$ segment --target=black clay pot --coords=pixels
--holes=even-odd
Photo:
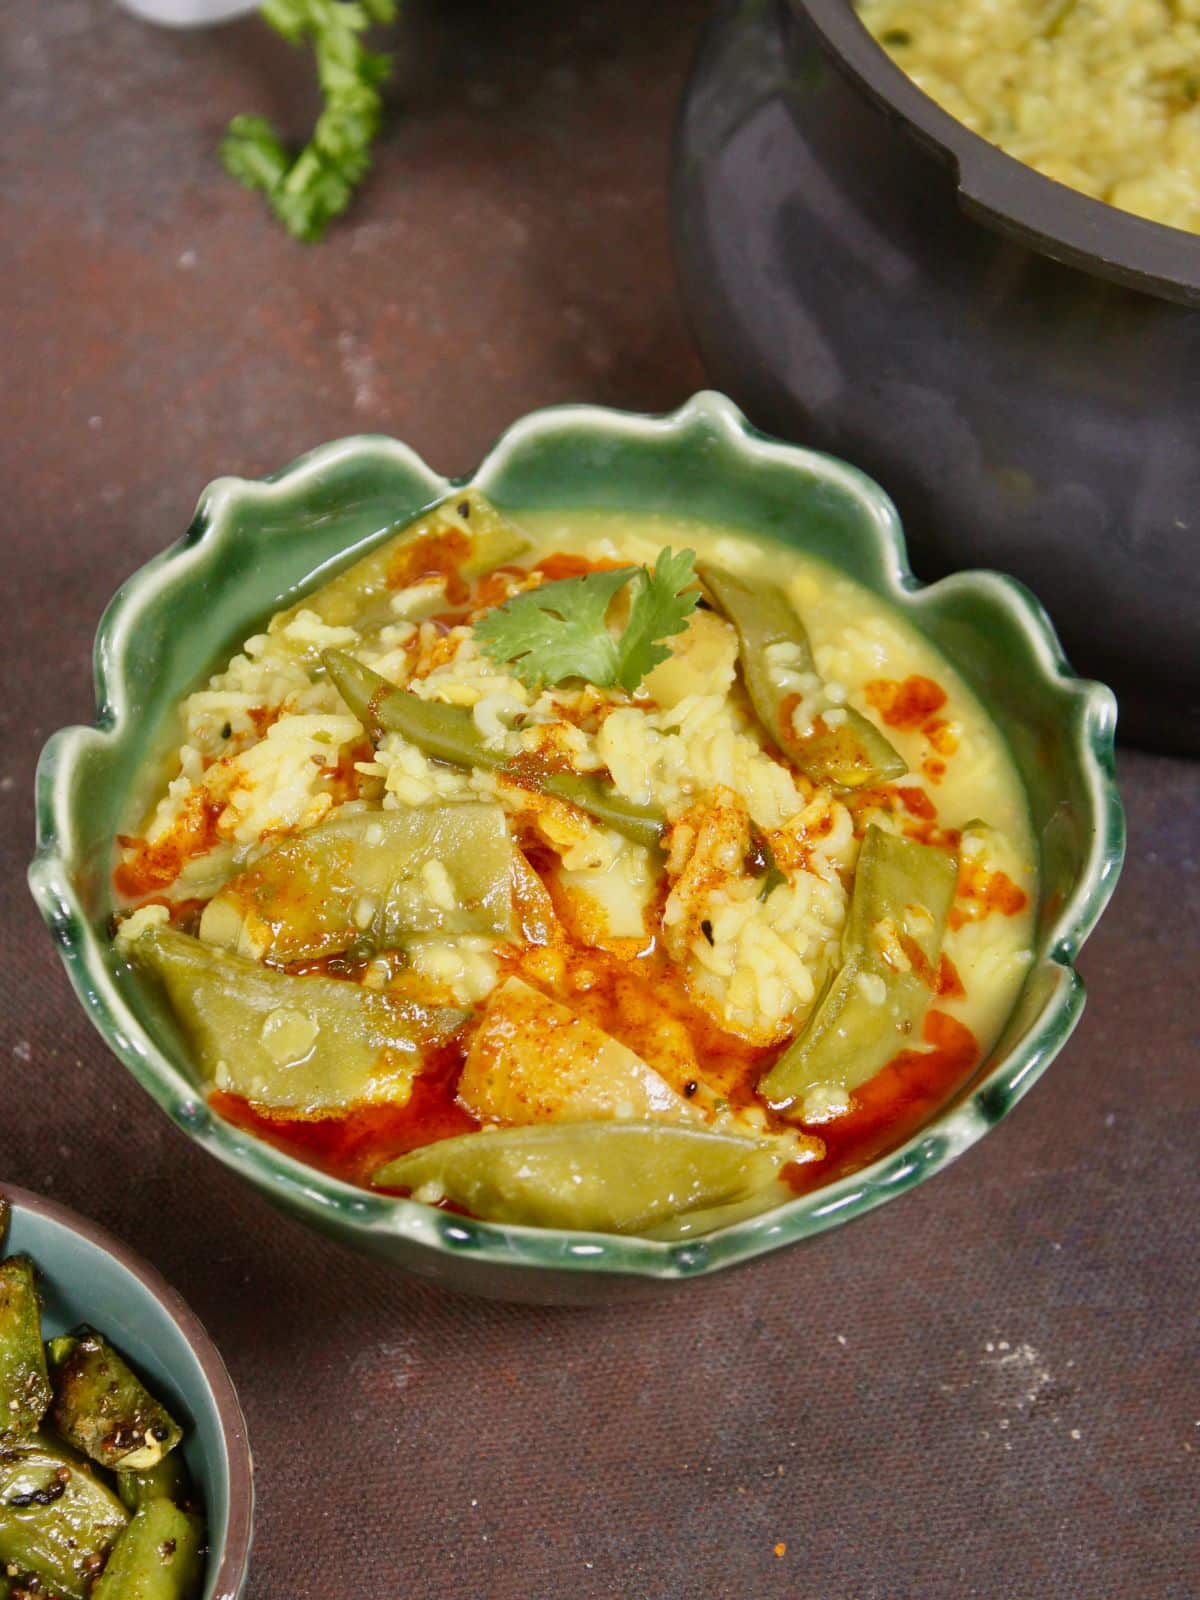
[[[910,83],[868,36],[846,0],[743,0],[719,8],[694,66],[677,130],[673,185],[675,247],[686,302],[711,376],[763,427],[845,457],[872,474],[898,502],[918,574],[928,578],[964,566],[994,566],[1023,578],[1048,607],[1074,665],[1118,690],[1123,736],[1162,748],[1200,752],[1200,243],[1200,238],[1137,219],[1042,178],[958,125]]]

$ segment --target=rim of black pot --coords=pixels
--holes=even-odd
[[[1142,291],[1190,305],[1200,304],[1200,236],[1142,218],[1083,194],[1037,172],[964,126],[929,97],[895,64],[864,26],[851,0],[787,0],[793,10],[803,13],[819,33],[836,62],[910,132],[956,170],[960,201],[965,211],[988,225],[1052,259]]]

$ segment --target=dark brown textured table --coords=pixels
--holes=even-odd
[[[574,397],[661,410],[703,381],[673,294],[663,188],[671,113],[704,4],[413,4],[403,36],[402,101],[354,219],[314,250],[293,246],[217,168],[212,150],[228,115],[263,108],[300,131],[312,106],[304,61],[251,23],[189,36],[144,27],[102,0],[8,0],[0,11],[3,549],[9,632],[3,657],[0,1177],[60,1198],[103,1221],[155,1261],[207,1321],[240,1387],[258,1465],[253,1600],[548,1600],[552,1597],[1071,1600],[1180,1600],[1195,1593],[1197,1049],[1200,1026],[1200,766],[1124,753],[1132,852],[1119,892],[1081,963],[1093,996],[1075,1039],[1016,1113],[947,1173],[895,1205],[778,1258],[633,1310],[558,1313],[452,1299],[309,1234],[186,1143],[108,1054],[76,1004],[24,888],[36,750],[54,727],[90,715],[89,644],[102,604],[120,579],[183,529],[203,482],[222,472],[263,473],[326,437],[377,429],[407,438],[442,470],[467,470],[504,424],[533,405]]]

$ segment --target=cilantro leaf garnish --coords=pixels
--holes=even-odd
[[[475,633],[485,652],[497,663],[506,663],[513,675],[530,687],[578,676],[600,685],[616,683],[619,663],[618,646],[604,623],[613,596],[633,578],[638,568],[626,567],[550,582],[515,597],[487,614],[476,624]]]
[[[641,567],[635,582],[628,622],[621,636],[619,663],[615,681],[630,692],[657,665],[668,658],[671,651],[659,641],[682,632],[699,599],[699,591],[683,592],[695,581],[694,552],[687,550],[676,552],[664,547],[659,553],[653,571]]]
[[[684,592],[694,581],[694,551],[661,550],[653,568],[630,566],[550,582],[516,596],[485,615],[475,626],[475,634],[486,654],[530,688],[578,677],[604,688],[617,685],[631,692],[671,651],[661,641],[682,631],[699,598],[698,591]],[[615,595],[628,584],[633,584],[627,623],[618,635],[610,631],[605,618]]]
[[[330,221],[348,207],[355,189],[370,168],[370,149],[381,126],[383,106],[380,87],[392,70],[390,57],[364,48],[360,36],[370,24],[394,21],[398,0],[262,0],[261,17],[293,45],[311,39],[324,105],[307,146],[293,157],[266,118],[244,115],[233,118],[219,151],[226,171],[244,186],[262,191],[276,217],[296,239],[317,241]]]

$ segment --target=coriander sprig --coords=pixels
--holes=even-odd
[[[695,588],[694,551],[662,549],[653,567],[622,567],[549,582],[518,595],[488,613],[475,625],[475,635],[485,653],[531,689],[577,677],[602,687],[617,685],[631,692],[670,652],[663,640],[682,631],[700,596]],[[619,634],[611,632],[605,619],[615,594],[633,583],[627,622]]]
[[[370,149],[380,129],[383,105],[380,90],[392,70],[390,56],[366,49],[360,37],[372,23],[390,23],[397,15],[397,0],[263,0],[261,17],[288,41],[298,45],[311,40],[324,105],[307,146],[293,158],[270,123],[260,116],[242,115],[233,119],[219,151],[227,172],[246,187],[263,191],[274,214],[294,237],[309,242],[319,239],[330,221],[345,210],[370,166]]]

